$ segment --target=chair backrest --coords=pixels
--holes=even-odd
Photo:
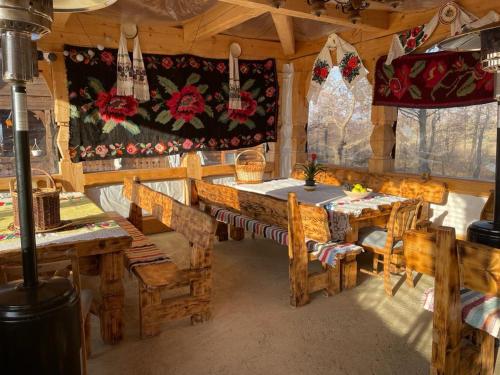
[[[392,209],[390,217],[388,222],[387,229],[388,234],[387,239],[386,248],[392,248],[395,243],[403,239],[403,235],[408,231],[416,228],[419,214],[422,206],[422,200],[412,200],[405,202],[399,202],[395,203]]]
[[[207,249],[212,247],[214,234],[216,229],[215,220],[208,215],[192,207],[187,206],[166,195],[156,191],[140,183],[138,179],[126,179],[124,183],[124,196],[131,201],[131,204],[150,212],[154,217],[168,227],[175,231],[184,235],[194,246]]]
[[[457,241],[454,228],[440,227],[437,231],[425,232],[409,231],[404,236],[404,249],[407,266],[413,270],[435,276],[433,331],[433,347],[431,373],[446,374],[460,373],[461,338],[462,324],[462,311],[460,295],[460,289],[464,287],[487,294],[499,296],[500,287],[500,250],[483,245],[465,241]]]
[[[267,224],[277,226],[283,228],[287,228],[289,223],[289,206],[286,201],[260,194],[243,191],[227,186],[213,184],[203,181],[196,180],[194,183],[198,199],[206,204],[222,207],[236,212]],[[320,207],[300,203],[299,207],[302,227],[305,237],[321,242],[328,242],[331,238],[328,221],[328,215],[325,209]]]

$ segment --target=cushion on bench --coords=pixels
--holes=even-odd
[[[490,296],[464,288],[461,289],[462,317],[463,321],[473,327],[489,333],[492,337],[500,338],[500,298],[494,296]],[[424,292],[422,303],[424,308],[425,309],[432,312],[434,311],[434,288],[431,288]]]
[[[120,226],[127,231],[132,238],[132,245],[124,253],[125,266],[129,271],[133,271],[137,267],[153,264],[166,263],[170,263],[171,259],[155,245],[140,231],[131,223],[123,217],[119,222]]]
[[[359,229],[358,242],[361,246],[365,246],[375,248],[384,249],[386,244],[387,238],[387,231],[379,227],[371,226]],[[394,244],[393,248],[395,249],[402,248],[403,244],[403,241],[399,241]]]
[[[264,223],[246,216],[238,214],[226,209],[218,207],[211,207],[211,215],[215,217],[217,221],[236,227],[245,229],[245,230],[275,241],[284,246],[288,246],[288,231],[282,228]],[[318,243],[317,241],[305,238],[308,251],[323,263],[329,264],[332,267],[336,265],[337,259],[349,253],[354,253],[358,254],[363,251],[362,247],[355,244],[338,242]]]

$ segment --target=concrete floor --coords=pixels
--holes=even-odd
[[[214,252],[214,285],[213,320],[201,325],[191,326],[188,319],[164,325],[160,336],[145,340],[139,339],[137,286],[134,279],[126,277],[125,340],[116,346],[104,345],[100,339],[97,318],[93,322],[93,351],[89,364],[89,374],[118,374],[233,375],[366,374],[428,374],[431,349],[432,314],[422,309],[420,304],[422,292],[432,285],[433,279],[423,277],[413,290],[403,284],[393,299],[385,297],[381,280],[359,273],[359,287],[329,298],[320,293],[315,294],[309,306],[293,309],[288,303],[288,268],[287,249],[271,241],[259,239],[247,239],[241,242],[230,241],[216,244]],[[171,257],[186,264],[187,245],[183,238],[173,232],[150,237],[161,247],[172,246]],[[371,259],[368,253],[361,256],[368,266]]]

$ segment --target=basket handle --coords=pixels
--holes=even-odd
[[[48,182],[46,186],[56,189],[56,184],[53,178],[47,171],[40,169],[36,168],[32,168],[31,171],[41,172],[46,181]],[[16,190],[17,186],[16,179],[14,178],[9,181],[10,189],[11,193]],[[41,176],[36,176],[39,177]]]
[[[248,153],[249,153],[253,152],[258,154],[261,158],[264,163],[266,163],[266,159],[264,154],[263,153],[252,149],[248,149],[241,152],[236,156],[235,161],[235,165],[236,165],[241,155]]]

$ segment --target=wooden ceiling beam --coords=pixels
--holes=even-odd
[[[273,7],[268,0],[219,0],[219,2],[235,5],[255,10],[257,9],[274,14],[286,15],[292,17],[307,19],[366,31],[373,32],[385,30],[389,28],[389,12],[382,11],[366,10],[361,12],[362,20],[354,25],[348,18],[348,15],[344,14],[339,10],[327,5],[327,10],[326,14],[319,17],[311,14],[311,8],[305,0],[287,0],[284,6],[279,8]]]
[[[259,16],[267,11],[258,8],[248,9],[243,9],[237,5],[222,3],[220,3],[208,11],[183,25],[184,31],[184,40],[187,42],[206,39],[218,34],[258,16]]]
[[[288,56],[295,54],[295,39],[293,21],[292,17],[286,15],[271,13],[272,18],[275,26],[285,55]]]

